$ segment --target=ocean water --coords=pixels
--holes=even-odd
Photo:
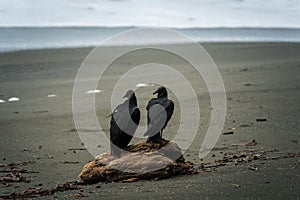
[[[5,52],[22,50],[35,49],[63,48],[96,46],[101,44],[105,40],[110,37],[123,31],[132,29],[132,27],[117,27],[113,28],[105,27],[2,27],[0,30],[0,52]],[[278,28],[184,28],[180,29],[173,29],[184,34],[198,42],[276,42],[300,42],[300,29]],[[157,38],[157,43],[176,43],[176,41],[168,41],[168,38]],[[128,45],[132,44],[131,41],[126,41],[117,45]],[[137,41],[140,45],[144,42],[141,40],[137,40]]]

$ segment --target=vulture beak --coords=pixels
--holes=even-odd
[[[153,95],[158,94],[158,90],[157,89],[154,93],[153,91]]]

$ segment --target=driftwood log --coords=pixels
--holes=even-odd
[[[104,153],[98,156],[92,161],[86,164],[79,176],[80,180],[85,183],[110,182],[130,182],[140,180],[147,180],[152,179],[157,180],[177,175],[194,174],[198,172],[193,167],[192,163],[184,160],[181,150],[177,144],[166,140],[163,140],[162,144],[149,144],[144,142],[126,147],[127,153],[118,158],[110,155],[109,153]]]

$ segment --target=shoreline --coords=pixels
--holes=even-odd
[[[200,42],[195,41],[195,43],[206,46],[225,45],[261,45],[275,45],[284,44],[288,45],[288,44],[292,45],[296,45],[300,44],[300,40],[299,42],[295,41],[212,41]],[[86,46],[80,46],[60,47],[39,48],[25,49],[18,49],[7,51],[0,51],[0,54],[21,53],[28,52],[55,51],[56,50],[64,51],[73,50],[80,50],[91,49],[91,50],[99,46],[92,45],[88,45]],[[147,44],[127,45],[120,45],[108,46],[104,46],[102,47],[109,48],[115,48],[132,47],[136,47],[150,45],[148,46],[155,45],[162,46],[183,45],[188,45],[185,43],[179,43],[161,44],[157,43],[159,44]]]

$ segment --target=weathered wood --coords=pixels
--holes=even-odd
[[[182,155],[181,150],[177,144],[164,140],[163,140],[162,144],[149,144],[145,142],[130,146],[127,148],[127,152],[120,157],[113,157],[108,153],[104,153],[98,156],[92,161],[86,164],[78,177],[85,183],[110,182],[123,181],[130,180],[130,182],[139,180],[156,179],[163,179],[171,176],[187,174],[193,174],[198,172],[193,167],[193,163],[186,162]]]

